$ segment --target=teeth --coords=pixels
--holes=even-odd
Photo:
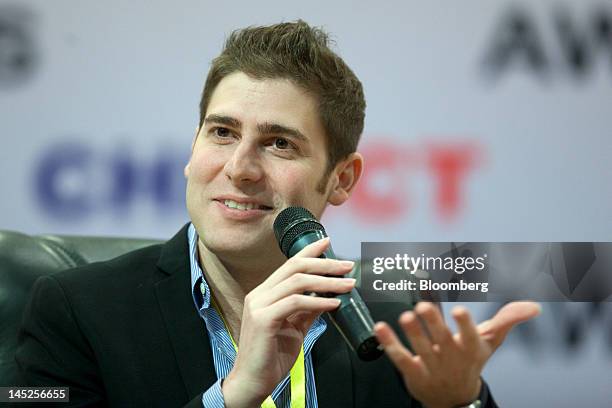
[[[224,200],[224,203],[227,207],[240,210],[250,210],[254,208],[258,208],[258,205],[257,205],[253,203],[238,203],[232,200]]]

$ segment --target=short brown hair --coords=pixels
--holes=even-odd
[[[281,78],[290,80],[316,97],[319,103],[319,112],[326,135],[328,151],[327,175],[337,163],[356,150],[363,129],[366,105],[361,82],[340,57],[329,48],[330,42],[328,34],[319,28],[310,26],[302,20],[294,22],[276,24],[269,26],[253,26],[233,31],[225,43],[223,51],[213,61],[204,86],[200,103],[200,127],[202,126],[210,99],[216,87],[222,79],[232,73],[240,71],[256,79],[268,79]]]

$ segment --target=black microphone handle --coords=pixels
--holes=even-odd
[[[349,293],[332,295],[341,301],[338,308],[328,313],[330,319],[345,339],[352,349],[356,352],[360,359],[366,361],[370,361],[380,357],[383,353],[382,347],[378,342],[373,333],[374,322],[368,309],[357,290],[354,287]],[[288,252],[289,257],[292,257],[307,245],[326,237],[325,231],[310,231],[303,234],[293,242]],[[330,244],[326,251],[319,258],[337,259]]]

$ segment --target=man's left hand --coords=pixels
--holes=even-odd
[[[386,353],[402,375],[406,386],[412,395],[429,408],[447,408],[468,405],[478,397],[482,383],[480,376],[485,363],[502,343],[510,330],[517,324],[537,316],[540,312],[540,306],[533,302],[512,302],[501,308],[494,317],[475,326],[466,307],[457,306],[453,309],[452,314],[460,331],[453,335],[443,319],[439,309],[432,303],[420,302],[413,311],[404,312],[400,317],[399,322],[415,353],[405,348],[389,325],[383,322],[376,323],[375,332],[379,341],[385,348]],[[426,325],[428,333],[424,330],[418,318]]]

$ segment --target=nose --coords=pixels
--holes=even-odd
[[[232,182],[234,184],[238,186],[245,183],[251,183],[259,181],[262,177],[263,173],[262,165],[260,155],[257,146],[253,145],[246,141],[243,140],[237,144],[230,157],[227,161],[224,167],[225,174]]]

